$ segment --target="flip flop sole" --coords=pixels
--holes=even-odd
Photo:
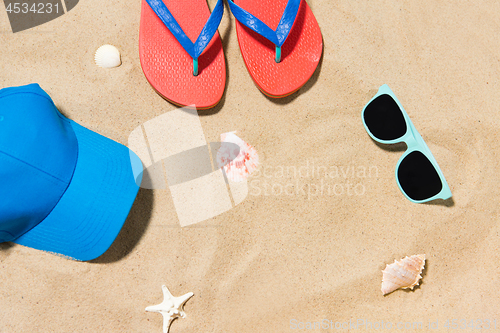
[[[288,96],[302,87],[309,79],[317,67],[321,57],[323,46],[320,28],[311,10],[305,0],[301,2],[296,19],[288,37],[282,47],[282,59],[280,63],[275,63],[275,45],[265,38],[245,26],[236,20],[236,27],[240,49],[245,63],[252,78],[261,91],[269,97],[278,98]],[[236,4],[257,17],[272,29],[276,29],[287,4],[288,0],[234,0]]]
[[[164,98],[176,105],[184,106],[189,105],[194,105],[199,109],[205,109],[215,106],[221,99],[224,91],[226,78],[226,68],[221,39],[217,31],[203,53],[199,56],[199,76],[193,76],[193,60],[146,2],[142,0],[141,19],[139,41],[139,49],[141,66],[147,79],[154,89]],[[203,27],[210,15],[210,11],[206,0],[191,0],[187,1],[169,0],[162,0],[187,35],[192,41],[196,40]]]

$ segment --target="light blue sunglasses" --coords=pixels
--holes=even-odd
[[[403,142],[407,145],[407,149],[398,162],[395,173],[397,183],[401,191],[407,199],[415,203],[422,203],[437,199],[449,199],[452,195],[444,176],[434,157],[402,106],[388,85],[384,84],[379,89],[376,95],[367,103],[362,112],[363,125],[372,139],[383,144],[391,144]]]

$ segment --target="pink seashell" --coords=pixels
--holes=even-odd
[[[217,162],[219,167],[224,169],[224,171],[228,179],[235,182],[240,182],[246,180],[251,173],[256,170],[259,163],[259,160],[257,152],[254,148],[237,136],[232,132],[221,134],[222,145],[217,154]],[[224,143],[232,143],[238,145],[239,149],[234,149],[235,145],[224,145]]]
[[[407,256],[399,261],[395,261],[392,265],[387,264],[385,269],[383,271],[382,287],[381,288],[383,295],[387,294],[400,288],[404,289],[408,288],[413,289],[413,287],[419,284],[418,280],[422,278],[421,273],[425,264],[425,254],[420,254],[418,255],[414,255],[410,257]]]

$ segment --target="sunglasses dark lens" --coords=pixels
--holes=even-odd
[[[406,133],[407,129],[406,123],[402,112],[397,104],[392,97],[386,94],[384,94],[379,96],[366,106],[364,113],[364,120],[371,133],[377,138],[381,140],[393,140],[401,137]]]
[[[413,200],[422,200],[427,199],[439,193],[442,188],[442,183],[437,172],[432,164],[424,154],[418,151],[414,151],[409,154],[401,161],[397,173],[399,182],[404,192]]]

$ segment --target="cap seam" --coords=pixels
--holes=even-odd
[[[16,237],[10,232],[6,230],[2,229],[0,229],[0,232],[8,234],[11,237],[10,240],[3,240],[3,242],[0,238],[0,243],[7,242],[14,240]]]
[[[59,178],[47,172],[20,159],[16,157],[2,151],[0,151],[0,153],[1,153],[20,162],[33,168],[55,179],[61,182],[66,183],[66,181]],[[70,181],[68,182],[71,182],[71,178]],[[74,171],[73,172],[74,174]]]
[[[75,166],[73,169],[70,180],[69,180],[65,189],[61,194],[58,201],[57,202],[48,213],[39,223],[43,222],[52,212],[54,209],[59,203],[61,199],[64,195],[69,187],[72,181],[75,171],[77,167],[79,156],[79,149],[77,149],[77,153]],[[78,140],[77,142],[77,148],[78,146]]]

